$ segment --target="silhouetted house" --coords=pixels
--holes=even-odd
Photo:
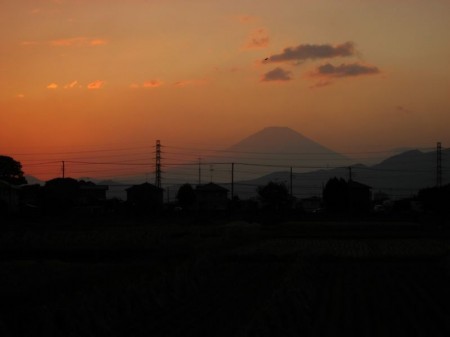
[[[144,183],[139,185],[135,185],[131,187],[126,189],[127,197],[127,203],[130,207],[141,210],[158,210],[162,208],[163,204],[163,189],[149,183]]]
[[[98,185],[92,182],[79,181],[79,189],[77,197],[77,203],[80,205],[93,205],[101,203],[106,200],[106,192],[108,189],[108,185]]]
[[[0,213],[16,213],[19,209],[19,187],[10,184],[4,181],[0,181]]]
[[[372,196],[371,187],[367,185],[351,180],[347,182],[348,189],[348,193],[349,207],[351,212],[362,213],[367,213],[371,210],[372,200]]]
[[[25,185],[21,186],[20,193],[20,204],[21,212],[38,212],[42,208],[43,198],[43,187],[37,183],[32,185]]]
[[[226,210],[228,207],[228,189],[213,183],[209,183],[202,185],[198,185],[195,190],[196,198],[196,205],[199,210],[212,211]]]
[[[330,213],[365,213],[369,212],[371,208],[372,198],[371,187],[367,185],[351,180],[348,182],[341,178],[332,178],[327,182],[323,191],[323,199],[326,210]]]
[[[46,182],[43,191],[45,210],[54,211],[57,213],[75,208],[84,212],[87,211],[94,211],[94,207],[97,209],[102,206],[106,199],[106,191],[108,190],[108,186],[102,185],[97,185],[91,182],[80,181],[70,178],[57,178]]]

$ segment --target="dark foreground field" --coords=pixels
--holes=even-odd
[[[0,290],[0,336],[310,336],[450,336],[450,241],[438,232],[424,232],[412,226],[374,226],[363,228],[356,226],[290,224],[278,227],[263,227],[251,224],[236,223],[223,226],[148,226],[124,228],[69,230],[8,230],[1,233]]]

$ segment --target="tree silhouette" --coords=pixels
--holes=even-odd
[[[418,200],[421,201],[423,206],[426,211],[438,214],[450,213],[450,183],[441,187],[434,187],[421,189],[418,194]]]
[[[264,186],[260,186],[257,191],[262,202],[264,207],[269,209],[273,211],[278,211],[282,210],[287,209],[290,204],[291,200],[288,189],[284,183],[270,182]]]
[[[0,180],[1,180],[13,185],[18,185],[25,184],[28,182],[24,176],[24,172],[22,170],[22,166],[20,162],[15,160],[11,157],[7,156],[0,156]]]
[[[176,197],[181,207],[185,208],[189,208],[190,207],[194,204],[196,197],[195,192],[193,188],[190,184],[186,183],[186,184],[182,185],[179,189]]]

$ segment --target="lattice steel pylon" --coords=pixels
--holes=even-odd
[[[155,168],[155,183],[156,187],[161,188],[161,145],[160,140],[157,140],[156,143],[156,149]]]

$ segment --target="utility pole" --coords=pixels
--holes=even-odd
[[[232,216],[234,212],[234,163],[235,162],[231,163],[231,199],[229,213],[230,211],[230,216]]]
[[[198,184],[200,187],[201,183],[201,158],[198,158]]]
[[[235,166],[234,161],[231,165],[231,200],[233,204],[234,194],[234,164]]]
[[[156,149],[155,168],[155,186],[159,188],[161,188],[161,145],[160,140],[157,140],[156,143]]]
[[[290,167],[290,195],[292,199],[293,196],[293,174],[292,167]]]
[[[442,149],[441,142],[438,142],[437,144],[436,155],[437,153],[436,172],[436,187],[440,188],[442,185]]]
[[[348,180],[351,181],[352,181],[352,168],[350,165],[348,168],[349,173],[349,177]]]
[[[64,180],[65,176],[65,161],[62,161],[62,177]]]

